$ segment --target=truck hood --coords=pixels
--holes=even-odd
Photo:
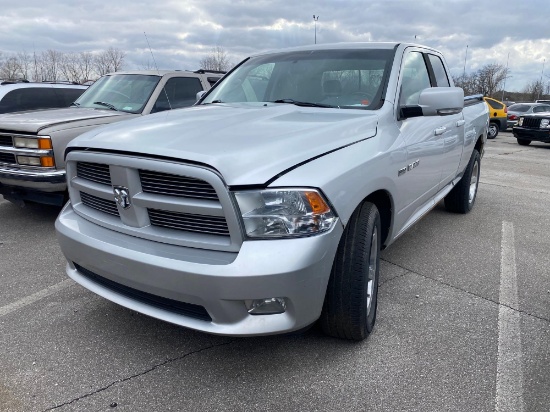
[[[282,172],[317,157],[375,135],[378,118],[375,113],[363,110],[349,110],[299,107],[291,104],[217,104],[197,106],[185,109],[169,111],[107,126],[81,135],[70,143],[70,147],[93,148],[160,156],[209,165],[219,171],[228,185],[240,185],[263,184]]]
[[[30,111],[11,114],[7,114],[0,116],[0,128],[7,131],[16,131],[26,133],[38,133],[44,128],[77,121],[115,116],[128,115],[128,113],[109,110],[71,107],[70,108]]]

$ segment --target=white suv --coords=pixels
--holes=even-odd
[[[67,83],[51,83],[47,82],[41,83],[33,83],[25,81],[2,81],[0,84],[0,113],[7,113],[32,110],[41,109],[69,107],[87,88],[87,86],[78,85]]]

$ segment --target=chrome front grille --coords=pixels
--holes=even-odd
[[[0,146],[14,147],[13,146],[12,135],[0,135]]]
[[[229,232],[226,219],[223,217],[198,215],[152,209],[148,209],[151,225],[172,229],[193,232],[213,234],[214,235],[229,236]]]
[[[83,204],[87,206],[96,210],[116,216],[120,216],[118,211],[116,202],[107,200],[84,192],[80,192],[80,196]]]
[[[14,154],[8,153],[0,153],[0,163],[16,164],[16,159]]]
[[[111,185],[111,179],[110,174],[109,165],[84,162],[77,162],[77,177],[85,179],[102,184]]]
[[[104,227],[133,236],[164,243],[220,251],[237,252],[243,240],[241,226],[233,201],[224,183],[216,172],[207,168],[168,161],[102,153],[73,151],[67,155],[67,176],[72,207],[79,215]]]
[[[528,128],[537,128],[537,130],[540,126],[541,120],[542,119],[538,118],[524,117],[522,126]]]
[[[141,170],[139,172],[143,192],[174,196],[191,198],[217,200],[219,199],[213,187],[206,182],[198,179],[153,171]]]

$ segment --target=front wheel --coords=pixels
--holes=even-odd
[[[519,145],[526,146],[530,144],[532,142],[529,140],[517,138],[517,142]]]
[[[474,148],[469,164],[467,166],[461,179],[457,184],[447,195],[444,200],[445,207],[448,211],[463,214],[468,213],[473,207],[476,197],[479,183],[480,169],[480,153]]]
[[[359,341],[365,339],[373,329],[376,318],[379,271],[379,258],[381,242],[381,227],[379,211],[375,205],[365,201],[356,210],[351,217],[340,241],[328,284],[320,322],[323,331],[328,335],[344,339]]]
[[[487,138],[490,139],[495,139],[499,132],[499,127],[497,123],[490,123],[489,126],[488,130],[488,134]]]

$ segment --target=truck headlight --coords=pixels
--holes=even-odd
[[[523,117],[520,117],[518,122],[518,126],[522,126],[523,124]]]
[[[320,233],[330,230],[336,221],[336,216],[320,192],[314,189],[281,188],[253,191],[246,191],[236,192],[235,196],[241,212],[247,236],[253,238],[301,237]]]
[[[540,128],[550,128],[550,120],[548,119],[542,119],[540,124]]]
[[[14,147],[19,148],[37,149],[46,150],[52,150],[52,145],[51,138],[48,136],[39,137],[34,138],[34,137],[29,138],[27,137],[14,137],[13,139]]]

